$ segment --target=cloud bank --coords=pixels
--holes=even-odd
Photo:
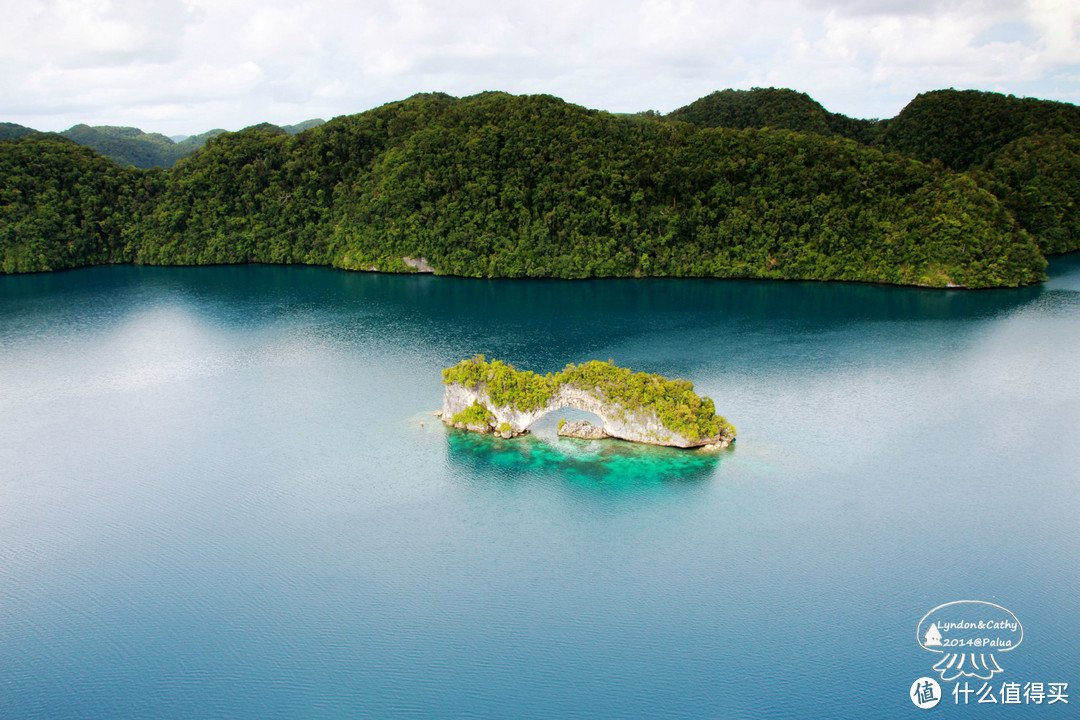
[[[487,0],[259,0],[35,0],[7,7],[0,34],[0,119],[46,130],[63,130],[75,123],[135,125],[149,131],[190,134],[216,127],[236,129],[262,121],[284,123],[357,112],[425,90],[465,95],[486,90],[553,94],[586,106],[620,112],[655,109],[666,113],[716,89],[773,86],[804,90],[831,110],[859,117],[890,117],[919,92],[946,87],[974,88],[1080,102],[1080,5],[1073,0],[839,0],[760,0],[754,3],[687,0],[556,0],[527,3]]]

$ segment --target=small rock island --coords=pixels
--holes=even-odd
[[[593,361],[578,365],[570,364],[561,372],[542,376],[530,371],[520,371],[498,360],[488,362],[482,354],[443,370],[444,400],[440,416],[445,424],[462,429],[509,438],[527,433],[530,426],[546,414],[566,406],[596,414],[604,425],[599,428],[584,421],[560,424],[559,434],[589,439],[616,438],[633,442],[682,448],[723,449],[735,440],[735,428],[716,412],[713,401],[694,392],[692,383],[619,367],[609,363]]]

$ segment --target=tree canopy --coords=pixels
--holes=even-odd
[[[269,123],[215,136],[168,171],[129,170],[50,134],[0,142],[0,252],[5,273],[109,262],[160,264],[313,263],[358,270],[412,271],[403,259],[424,257],[437,273],[479,277],[553,277],[672,276],[844,280],[932,286],[1014,286],[1042,279],[1046,253],[1077,249],[1078,151],[1074,106],[955,91],[927,92],[890,122],[864,121],[829,113],[803,93],[770,89],[716,93],[670,115],[617,115],[583,108],[552,97],[486,93],[461,99],[429,93],[330,121],[295,135]],[[992,135],[967,122],[987,143],[976,152],[949,141],[965,113],[985,112],[997,112]]]
[[[671,380],[659,375],[639,372],[598,361],[567,365],[562,371],[541,376],[530,371],[518,371],[511,365],[495,360],[488,362],[483,355],[477,355],[442,371],[444,384],[458,384],[474,390],[482,390],[493,405],[528,412],[542,409],[562,387],[571,387],[589,393],[618,409],[620,415],[635,415],[642,411],[654,414],[666,428],[692,440],[714,437],[723,432],[730,438],[735,438],[736,430],[725,418],[716,414],[713,400],[698,395],[689,381],[679,379]],[[475,404],[450,419],[456,422],[484,427],[492,421],[485,407]]]

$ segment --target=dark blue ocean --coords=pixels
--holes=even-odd
[[[863,285],[704,280],[500,281],[348,273],[307,267],[100,268],[33,276],[0,276],[0,716],[3,720],[471,718],[1076,718],[1080,703],[1080,255],[1054,259],[1049,282],[1035,288],[973,292],[918,290]],[[692,381],[739,430],[734,449],[715,455],[557,438],[551,415],[529,437],[505,442],[448,430],[431,414],[441,406],[441,369],[479,352],[540,373],[592,358]],[[989,681],[969,677],[969,698],[941,679],[937,708],[917,709],[908,691],[942,656],[920,646],[916,628],[931,608],[956,600],[978,600],[1006,607],[1023,625],[1023,643],[995,656],[1002,670]],[[1006,704],[1005,683],[1043,691]]]

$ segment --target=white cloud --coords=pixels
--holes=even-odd
[[[772,58],[767,77],[771,83],[788,84],[808,92],[834,110],[860,116],[891,116],[918,92],[947,87],[958,87],[1038,94],[1038,82],[1058,69],[1045,54],[1038,30],[1010,3],[977,1],[893,3],[856,0],[829,9],[813,27],[817,33],[810,39],[800,30],[793,34],[792,41]],[[1028,40],[996,40],[1008,28],[1014,35],[1020,26]],[[812,11],[820,5],[810,0],[803,5]],[[1080,98],[1080,87],[1075,87],[1073,99]]]
[[[1028,0],[1027,22],[1040,34],[1040,49],[1044,52],[1046,62],[1053,65],[1068,66],[1075,66],[1080,63],[1080,6],[1074,0]]]
[[[195,66],[175,78],[168,88],[168,95],[184,98],[195,97],[208,100],[241,96],[254,92],[265,79],[264,73],[258,64],[249,60],[232,66],[224,66],[206,63]]]
[[[119,124],[153,121],[155,131],[192,134],[218,125],[234,129],[260,121],[286,123],[359,111],[422,91],[438,90],[460,95],[491,89],[551,93],[588,106],[623,112],[651,108],[668,111],[720,88],[773,85],[803,90],[832,110],[863,116],[889,116],[919,92],[942,87],[973,87],[1080,101],[1080,5],[1070,0],[892,0],[760,0],[756,2],[706,2],[702,0],[555,0],[545,3],[490,0],[155,0],[39,0],[10,5],[0,32],[0,119],[55,131],[79,122]]]
[[[175,0],[159,0],[153,4],[130,0],[38,0],[37,2],[11,3],[5,8],[0,57],[20,63],[33,63],[45,60],[57,66],[75,69],[90,67],[123,65],[132,62],[166,62],[177,58],[179,52],[178,31],[187,19],[185,6]]]

